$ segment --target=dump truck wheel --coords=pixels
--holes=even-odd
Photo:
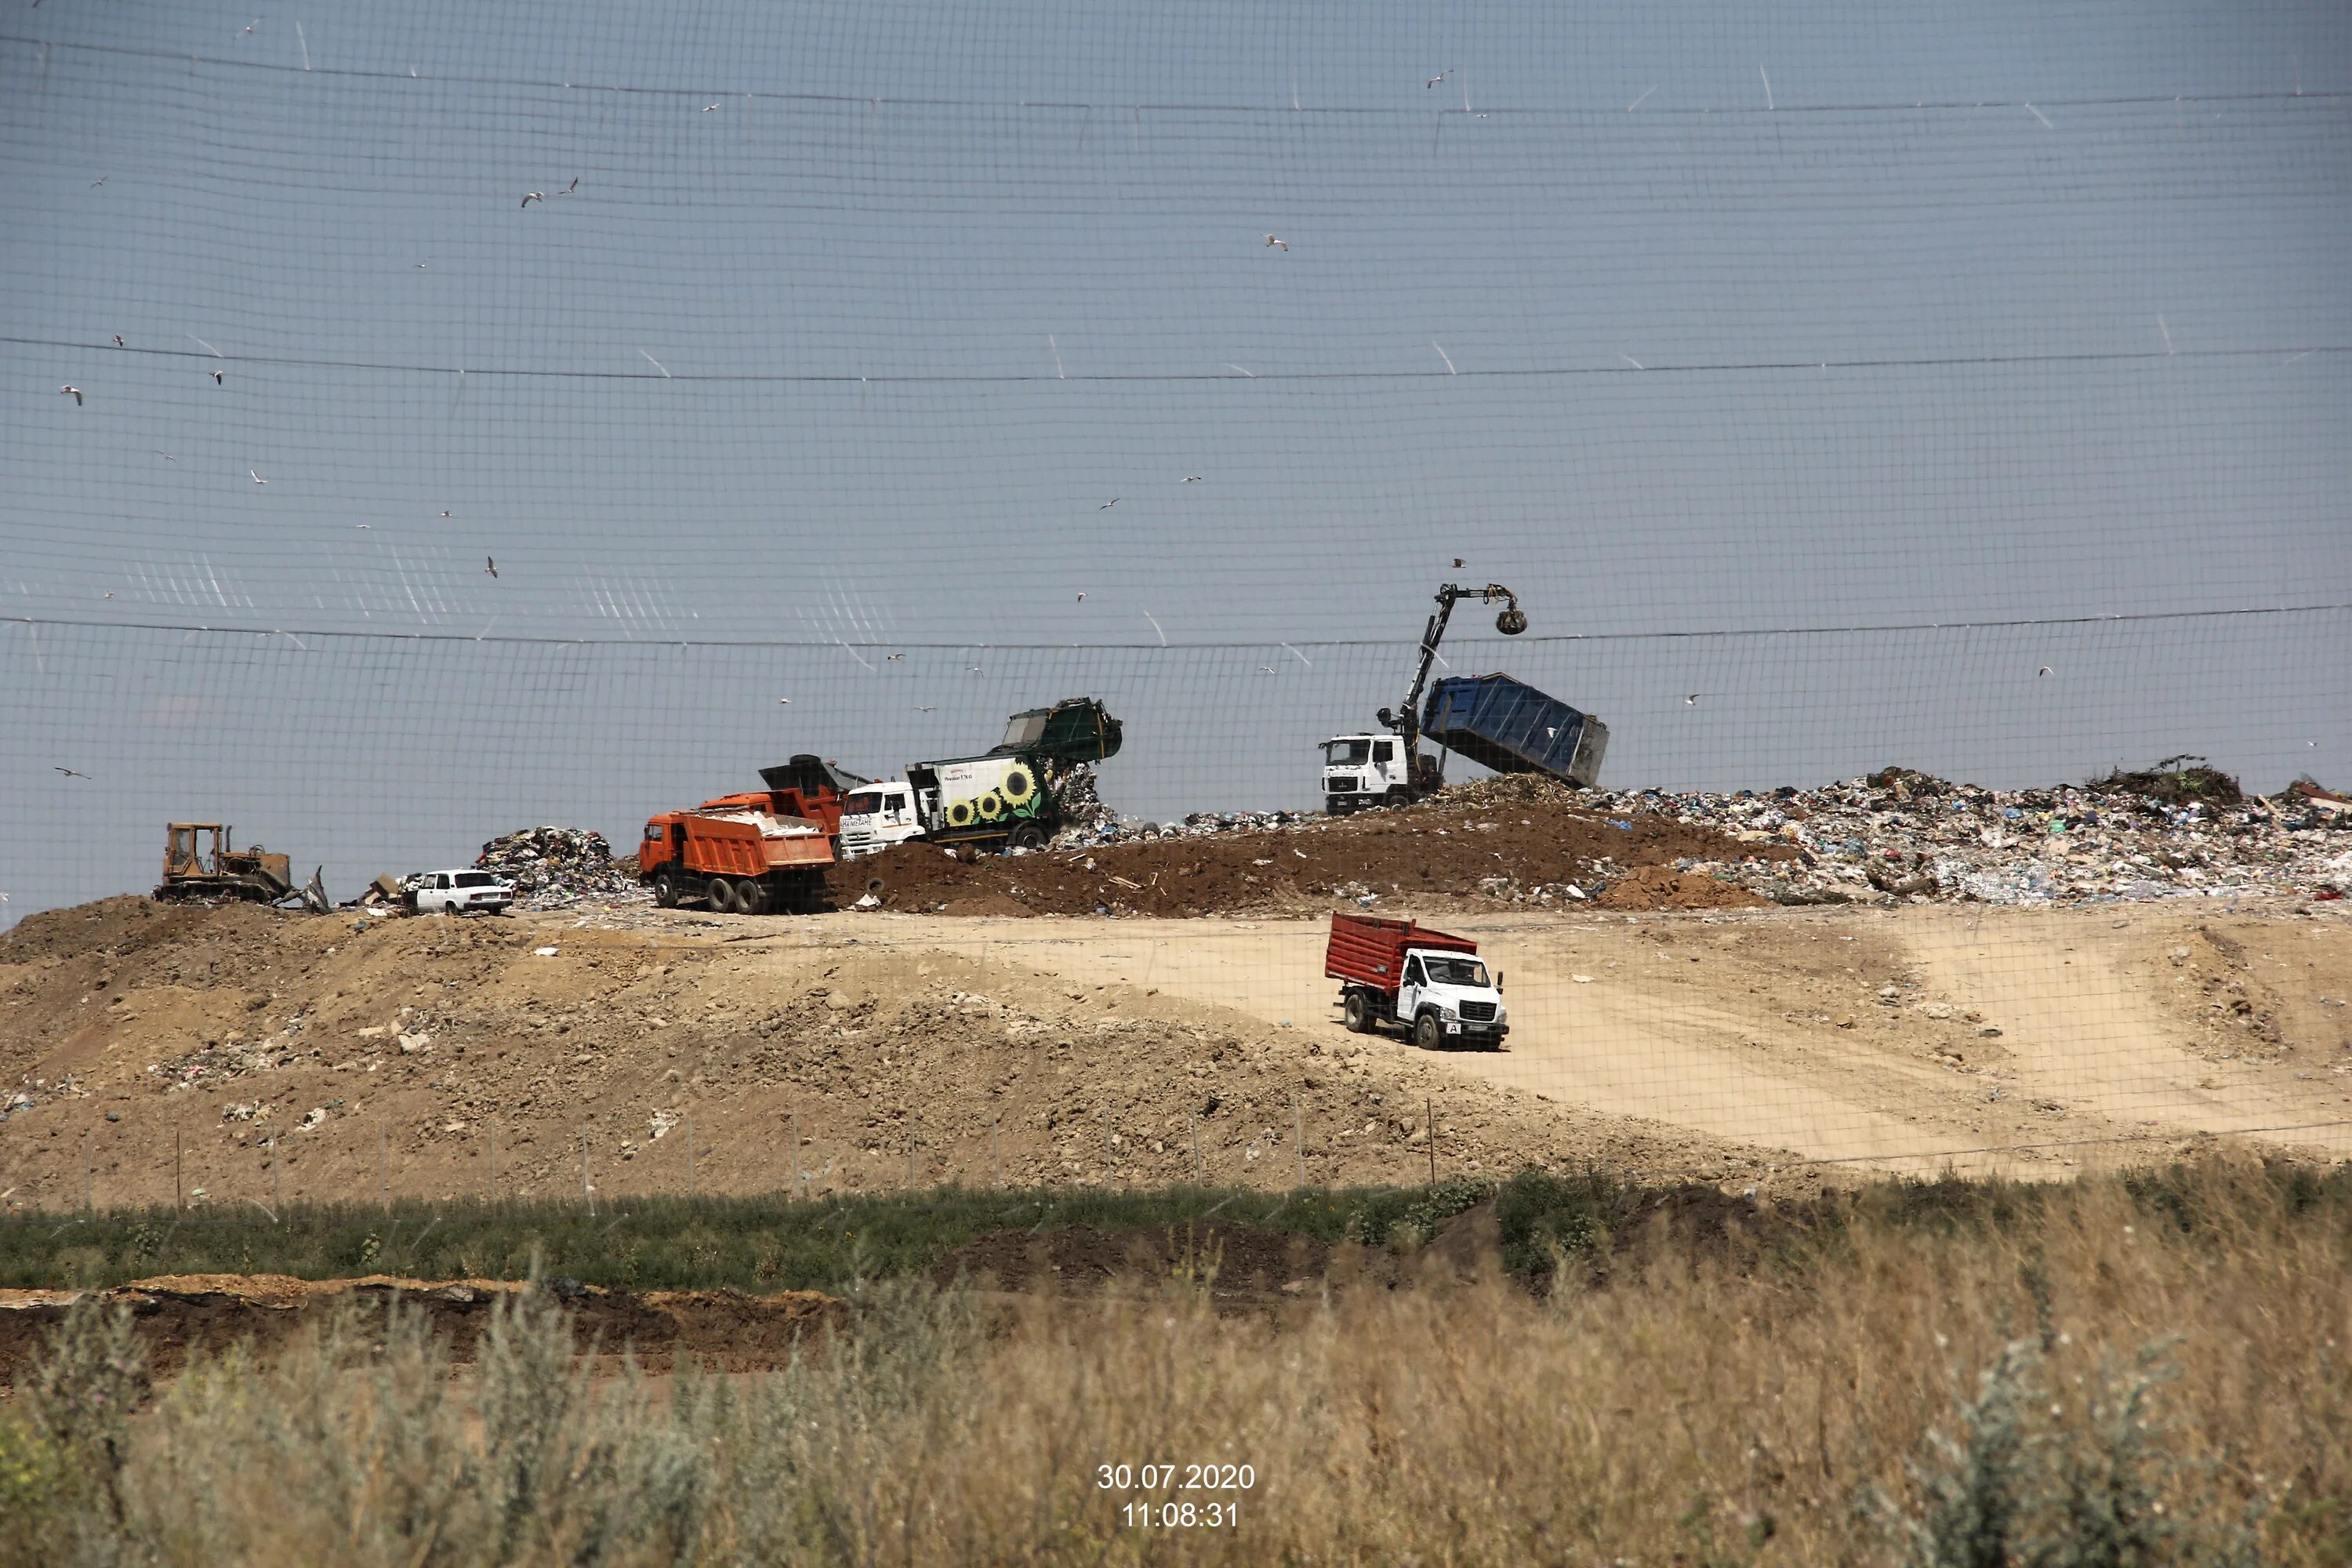
[[[1349,1032],[1359,1034],[1371,1033],[1374,1027],[1373,1014],[1369,996],[1361,990],[1350,990],[1345,998],[1344,1010],[1345,1025]]]
[[[738,883],[735,888],[734,903],[735,912],[746,915],[757,915],[765,913],[771,905],[767,888],[759,881],[747,879]]]
[[[669,871],[666,870],[656,874],[652,882],[652,889],[657,906],[663,908],[675,908],[677,902],[677,889],[676,879]]]
[[[1414,1042],[1421,1049],[1433,1051],[1442,1048],[1444,1038],[1441,1023],[1435,1012],[1424,1011],[1416,1019],[1413,1031]]]
[[[1392,787],[1385,794],[1385,805],[1391,809],[1400,809],[1410,805],[1412,801],[1412,791],[1402,785]]]
[[[1042,826],[1030,821],[1014,828],[1010,836],[1009,847],[1035,850],[1044,848],[1048,842],[1048,837]]]
[[[714,876],[708,880],[707,898],[709,909],[715,912],[731,912],[733,906],[733,888],[726,878]]]

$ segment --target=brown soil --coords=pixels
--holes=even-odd
[[[1605,907],[1633,910],[1746,907],[1766,901],[1746,889],[1672,870],[1678,858],[1795,860],[1802,852],[1785,844],[1743,842],[1711,828],[1681,826],[1654,815],[1613,819],[1577,807],[1572,791],[1499,780],[1453,790],[1412,809],[1377,811],[1275,829],[1160,839],[1006,858],[948,853],[930,845],[906,845],[836,870],[834,896],[847,904],[880,879],[883,907],[960,915],[1301,913],[1351,903],[1365,891],[1388,900],[1453,900],[1475,908],[1508,907],[1492,879],[1509,879],[1519,887],[1606,883]]]
[[[128,1305],[151,1367],[158,1375],[171,1376],[196,1354],[217,1356],[244,1341],[268,1355],[346,1300],[380,1313],[396,1297],[425,1316],[458,1362],[470,1362],[499,1295],[527,1288],[511,1282],[389,1280],[383,1277],[336,1281],[299,1281],[275,1276],[204,1276],[151,1279],[90,1294],[102,1303]],[[814,1290],[756,1296],[730,1291],[634,1293],[566,1285],[561,1295],[583,1352],[629,1352],[647,1371],[667,1371],[682,1352],[719,1371],[752,1371],[782,1367],[806,1336],[837,1321],[842,1303]],[[0,1388],[15,1387],[77,1297],[73,1292],[10,1292],[0,1303]]]
[[[942,1286],[961,1281],[1003,1291],[1051,1290],[1074,1293],[1097,1290],[1122,1283],[1146,1286],[1182,1278],[1202,1282],[1222,1300],[1253,1300],[1300,1295],[1338,1272],[1392,1282],[1395,1259],[1353,1247],[1334,1247],[1315,1238],[1244,1225],[1211,1222],[1107,1233],[1082,1226],[1039,1232],[1020,1228],[990,1233],[959,1247],[932,1269],[932,1279]]]

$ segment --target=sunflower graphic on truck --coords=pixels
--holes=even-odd
[[[1114,756],[1122,741],[1122,726],[1093,698],[1076,698],[1012,715],[1003,742],[982,755],[910,763],[905,779],[860,787],[845,804],[842,823],[843,849],[851,856],[873,853],[911,838],[994,851],[1043,848],[1063,825],[1059,788],[1077,767]]]

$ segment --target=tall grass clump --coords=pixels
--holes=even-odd
[[[1235,1312],[1203,1268],[1179,1268],[1154,1291],[990,1300],[905,1279],[854,1284],[845,1320],[772,1375],[643,1377],[621,1356],[581,1357],[559,1302],[535,1291],[503,1304],[475,1362],[463,1368],[404,1310],[351,1308],[268,1362],[233,1351],[150,1391],[120,1321],[81,1312],[0,1420],[1,1551],[44,1563],[457,1564],[1277,1563],[1867,1564],[1924,1568],[2352,1563],[2351,1232],[2339,1205],[2306,1203],[2272,1173],[2212,1166],[2138,1184],[2098,1179],[1995,1208],[1957,1193],[1849,1209],[1803,1230],[1691,1246],[1603,1194],[1538,1193],[1500,1229],[1550,1265],[1540,1292],[1496,1269],[1466,1283],[1449,1267],[1418,1286],[1341,1288]],[[1252,1466],[1252,1487],[1184,1491],[1143,1467]],[[1133,1505],[1193,1504],[1192,1524],[1134,1523]],[[1208,1504],[1239,1505],[1239,1522],[1206,1523]]]

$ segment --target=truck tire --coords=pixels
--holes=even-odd
[[[1433,1051],[1443,1048],[1445,1037],[1441,1021],[1434,1011],[1424,1010],[1416,1017],[1413,1028],[1414,1044],[1423,1050]]]
[[[736,883],[734,898],[735,912],[746,915],[759,915],[767,912],[771,905],[769,890],[762,882],[753,879],[746,879]]]
[[[670,871],[665,870],[656,874],[652,879],[652,890],[657,908],[675,908],[677,899],[676,878]]]
[[[1391,809],[1401,809],[1412,805],[1414,796],[1407,786],[1398,785],[1390,788],[1384,796],[1385,804]]]
[[[1008,847],[1034,850],[1043,849],[1050,840],[1043,826],[1034,822],[1024,822],[1013,829],[1009,837]]]
[[[1375,1014],[1369,994],[1360,989],[1350,989],[1344,998],[1344,1016],[1346,1026],[1349,1032],[1361,1035],[1373,1032],[1375,1027]]]
[[[714,876],[709,879],[707,886],[707,900],[709,909],[714,912],[731,912],[734,907],[733,889],[729,879],[720,876]]]

